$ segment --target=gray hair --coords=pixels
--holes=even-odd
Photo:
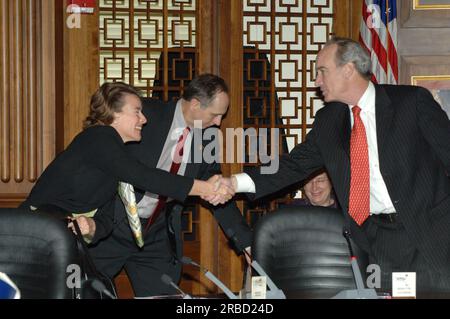
[[[348,38],[334,37],[325,44],[325,47],[332,45],[336,45],[337,49],[335,59],[336,65],[340,66],[344,65],[348,63],[353,63],[356,69],[361,76],[368,80],[370,80],[372,76],[372,65],[370,57],[365,49],[357,42]]]

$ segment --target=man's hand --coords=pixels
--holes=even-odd
[[[235,194],[235,189],[230,179],[229,178],[225,178],[220,175],[215,175],[208,180],[208,184],[209,183],[214,186],[213,193],[202,197],[202,198],[210,203],[215,206],[219,204],[223,204],[230,200]]]

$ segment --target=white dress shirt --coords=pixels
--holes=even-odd
[[[357,104],[361,109],[360,117],[365,127],[368,142],[368,146],[370,173],[370,214],[379,214],[394,213],[395,209],[380,171],[376,126],[375,103],[375,86],[370,82],[367,89]],[[235,174],[237,181],[237,192],[241,192],[256,193],[256,188],[254,182],[247,173]],[[353,127],[354,119],[351,110],[354,106],[349,104],[351,121],[351,127]]]
[[[172,123],[156,168],[168,171],[170,170],[173,160],[173,154],[178,143],[178,141],[184,130],[187,126],[182,112],[181,103],[181,98],[177,104]],[[144,196],[138,204],[138,215],[142,218],[149,218],[152,214],[158,202],[158,197],[159,195],[148,192],[146,192]],[[184,175],[191,150],[192,135],[190,132],[186,139],[183,149],[183,156],[181,164],[179,168],[178,175]],[[166,201],[170,201],[169,197]]]

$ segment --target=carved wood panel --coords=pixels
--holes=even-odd
[[[22,202],[45,166],[54,157],[54,122],[51,120],[54,114],[54,59],[54,28],[52,22],[54,18],[54,6],[50,1],[34,0],[20,0],[16,1],[0,0],[0,131],[0,207],[14,207]]]

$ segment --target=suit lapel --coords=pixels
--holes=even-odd
[[[349,159],[350,157],[350,137],[351,133],[350,116],[350,111],[348,105],[345,105],[345,109],[341,112],[339,121],[341,126],[340,127],[340,132],[343,132],[342,133],[338,135],[341,136],[341,141],[344,149]]]
[[[376,118],[377,140],[379,156],[380,158],[382,153],[384,148],[392,122],[394,114],[394,110],[392,106],[391,101],[387,94],[385,90],[382,86],[376,86],[376,97],[375,106]]]
[[[350,183],[350,136],[351,132],[350,121],[350,113],[348,105],[343,104],[339,106],[339,110],[336,117],[337,119],[337,125],[335,134],[339,137],[340,145],[337,145],[336,156],[334,165],[336,166],[335,186],[335,190],[339,198],[342,209],[347,211],[348,205]]]
[[[146,128],[146,133],[141,142],[145,144],[143,148],[145,152],[145,163],[151,167],[156,167],[171,127],[176,106],[176,102],[170,102],[163,108],[156,109],[148,114],[148,127]]]

